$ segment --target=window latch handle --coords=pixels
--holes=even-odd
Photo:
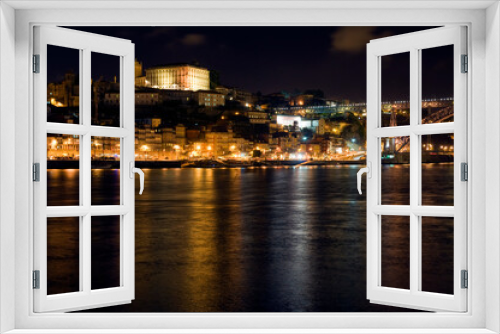
[[[362,194],[362,188],[361,190],[362,182],[362,176],[365,172],[367,174],[367,178],[371,178],[371,162],[367,162],[367,167],[361,168],[357,173],[357,189],[360,195]]]
[[[135,168],[134,165],[134,161],[130,162],[130,178],[133,179],[134,179],[134,175],[135,173],[139,174],[140,180],[140,188],[139,195],[142,195],[144,188],[144,172],[139,168]]]

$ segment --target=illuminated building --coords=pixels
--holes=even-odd
[[[142,62],[139,62],[136,58],[135,63],[135,77],[139,77],[143,75],[143,66]]]
[[[271,139],[271,143],[277,145],[283,153],[288,153],[295,152],[298,146],[300,146],[300,142],[299,138],[295,134],[288,132],[277,132],[273,134],[273,138]]]
[[[264,112],[254,111],[250,111],[247,113],[249,120],[249,122],[252,124],[266,124],[270,123],[270,121],[269,114]]]
[[[71,72],[69,72],[64,75],[64,81],[57,83],[47,83],[47,99],[48,103],[57,107],[79,107],[79,87],[78,76]]]
[[[165,98],[158,92],[140,91],[136,90],[135,95],[135,106],[155,106],[161,104]],[[120,106],[120,95],[117,91],[113,93],[105,93],[103,101],[105,105],[110,106]]]
[[[112,160],[119,159],[120,153],[120,139],[116,138],[106,137],[94,137],[94,135],[91,139],[91,157],[93,160],[98,159]]]
[[[210,107],[223,106],[225,105],[225,97],[224,95],[214,91],[208,91],[202,90],[204,91],[199,91],[195,93],[195,98],[199,105],[202,106]]]
[[[303,94],[293,97],[290,98],[290,105],[293,106],[306,106],[311,105],[314,99],[314,96],[309,94]]]
[[[210,107],[225,106],[225,96],[215,91],[211,91],[199,90],[195,92],[183,90],[164,90],[147,88],[141,87],[143,88],[136,88],[135,95],[135,106],[156,106],[168,101],[178,101],[185,105],[190,103],[190,101],[195,101],[199,106]],[[111,92],[109,93],[105,93],[103,101],[105,105],[112,106],[120,106],[120,96],[119,92]]]
[[[273,118],[276,122],[277,124],[285,126],[300,126],[301,122],[301,118],[300,116],[286,115],[274,115]]]
[[[78,159],[80,151],[79,150],[79,145],[80,137],[77,135],[68,135],[52,134],[47,137],[47,157],[49,160],[64,159]]]
[[[231,101],[239,102],[241,105],[249,107],[255,104],[255,99],[253,95],[248,91],[241,89],[233,87],[232,88],[220,86],[218,86],[215,90],[219,93],[225,95],[226,99],[226,100]]]
[[[195,91],[200,90],[210,90],[210,72],[208,69],[193,65],[187,64],[172,64],[170,65],[157,66],[146,69],[146,74],[145,83],[147,87],[162,89],[187,90]]]
[[[135,86],[138,87],[146,87],[146,77],[144,76],[140,76],[135,78]]]
[[[135,105],[138,106],[143,106],[147,105],[151,106],[160,104],[161,100],[161,98],[160,94],[152,92],[136,92],[135,95]]]
[[[145,87],[146,85],[146,78],[143,74],[143,64],[136,59],[135,62],[135,86],[138,87]]]
[[[210,131],[205,133],[206,148],[207,152],[202,152],[202,155],[205,155],[209,157],[217,156],[223,156],[239,154],[240,155],[248,151],[252,144],[252,143],[245,139],[236,137],[235,133],[233,133],[231,129],[227,131]]]

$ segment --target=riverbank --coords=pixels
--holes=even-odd
[[[346,161],[317,161],[319,160],[309,161],[292,160],[282,161],[265,160],[259,161],[238,161],[206,160],[196,161],[179,160],[175,161],[136,161],[134,165],[138,168],[152,169],[175,168],[237,168],[260,167],[298,166],[316,166],[339,165],[364,165],[366,160]],[[79,169],[79,161],[75,160],[58,160],[47,162],[47,169]],[[120,166],[120,161],[92,161],[92,169],[118,169]]]
[[[227,168],[274,167],[315,166],[350,165],[366,165],[366,159],[358,160],[335,160],[329,161],[313,160],[309,161],[301,160],[283,160],[278,161],[274,160],[257,160],[249,161],[227,160],[207,160],[191,161],[187,160],[153,161],[135,161],[136,168],[150,169],[179,168]],[[56,160],[47,162],[47,169],[79,169],[79,160]],[[422,163],[453,163],[453,155],[423,155],[422,159]],[[118,169],[120,166],[120,161],[92,161],[92,169]],[[409,164],[409,155],[402,154],[394,157],[382,159],[382,164]]]

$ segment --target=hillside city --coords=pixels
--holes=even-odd
[[[136,161],[194,164],[206,163],[218,164],[258,162],[262,163],[333,162],[358,162],[366,159],[366,102],[355,102],[325,97],[323,91],[317,88],[301,91],[287,92],[283,91],[270,94],[253,93],[241,88],[222,85],[218,72],[193,64],[169,64],[144,69],[142,62],[135,60],[135,141]],[[69,71],[62,81],[49,83],[47,89],[48,122],[79,123],[79,77]],[[106,80],[100,77],[92,79],[92,125],[120,126],[120,79]],[[48,160],[77,160],[79,155],[79,136],[49,134],[47,138]],[[423,123],[453,121],[453,98],[442,98],[422,101]],[[409,125],[409,101],[388,101],[381,104],[383,126]],[[92,159],[97,160],[118,160],[120,147],[119,139],[92,137]],[[423,145],[423,151],[434,157],[434,161],[445,161],[453,157],[453,138],[429,138]],[[382,140],[383,157],[395,162],[405,162],[409,152],[409,140],[402,137]]]

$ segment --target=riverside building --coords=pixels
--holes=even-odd
[[[145,83],[146,87],[161,89],[186,90],[194,91],[201,90],[210,90],[210,72],[208,69],[189,64],[171,64],[169,65],[164,65],[151,67],[146,69]]]

